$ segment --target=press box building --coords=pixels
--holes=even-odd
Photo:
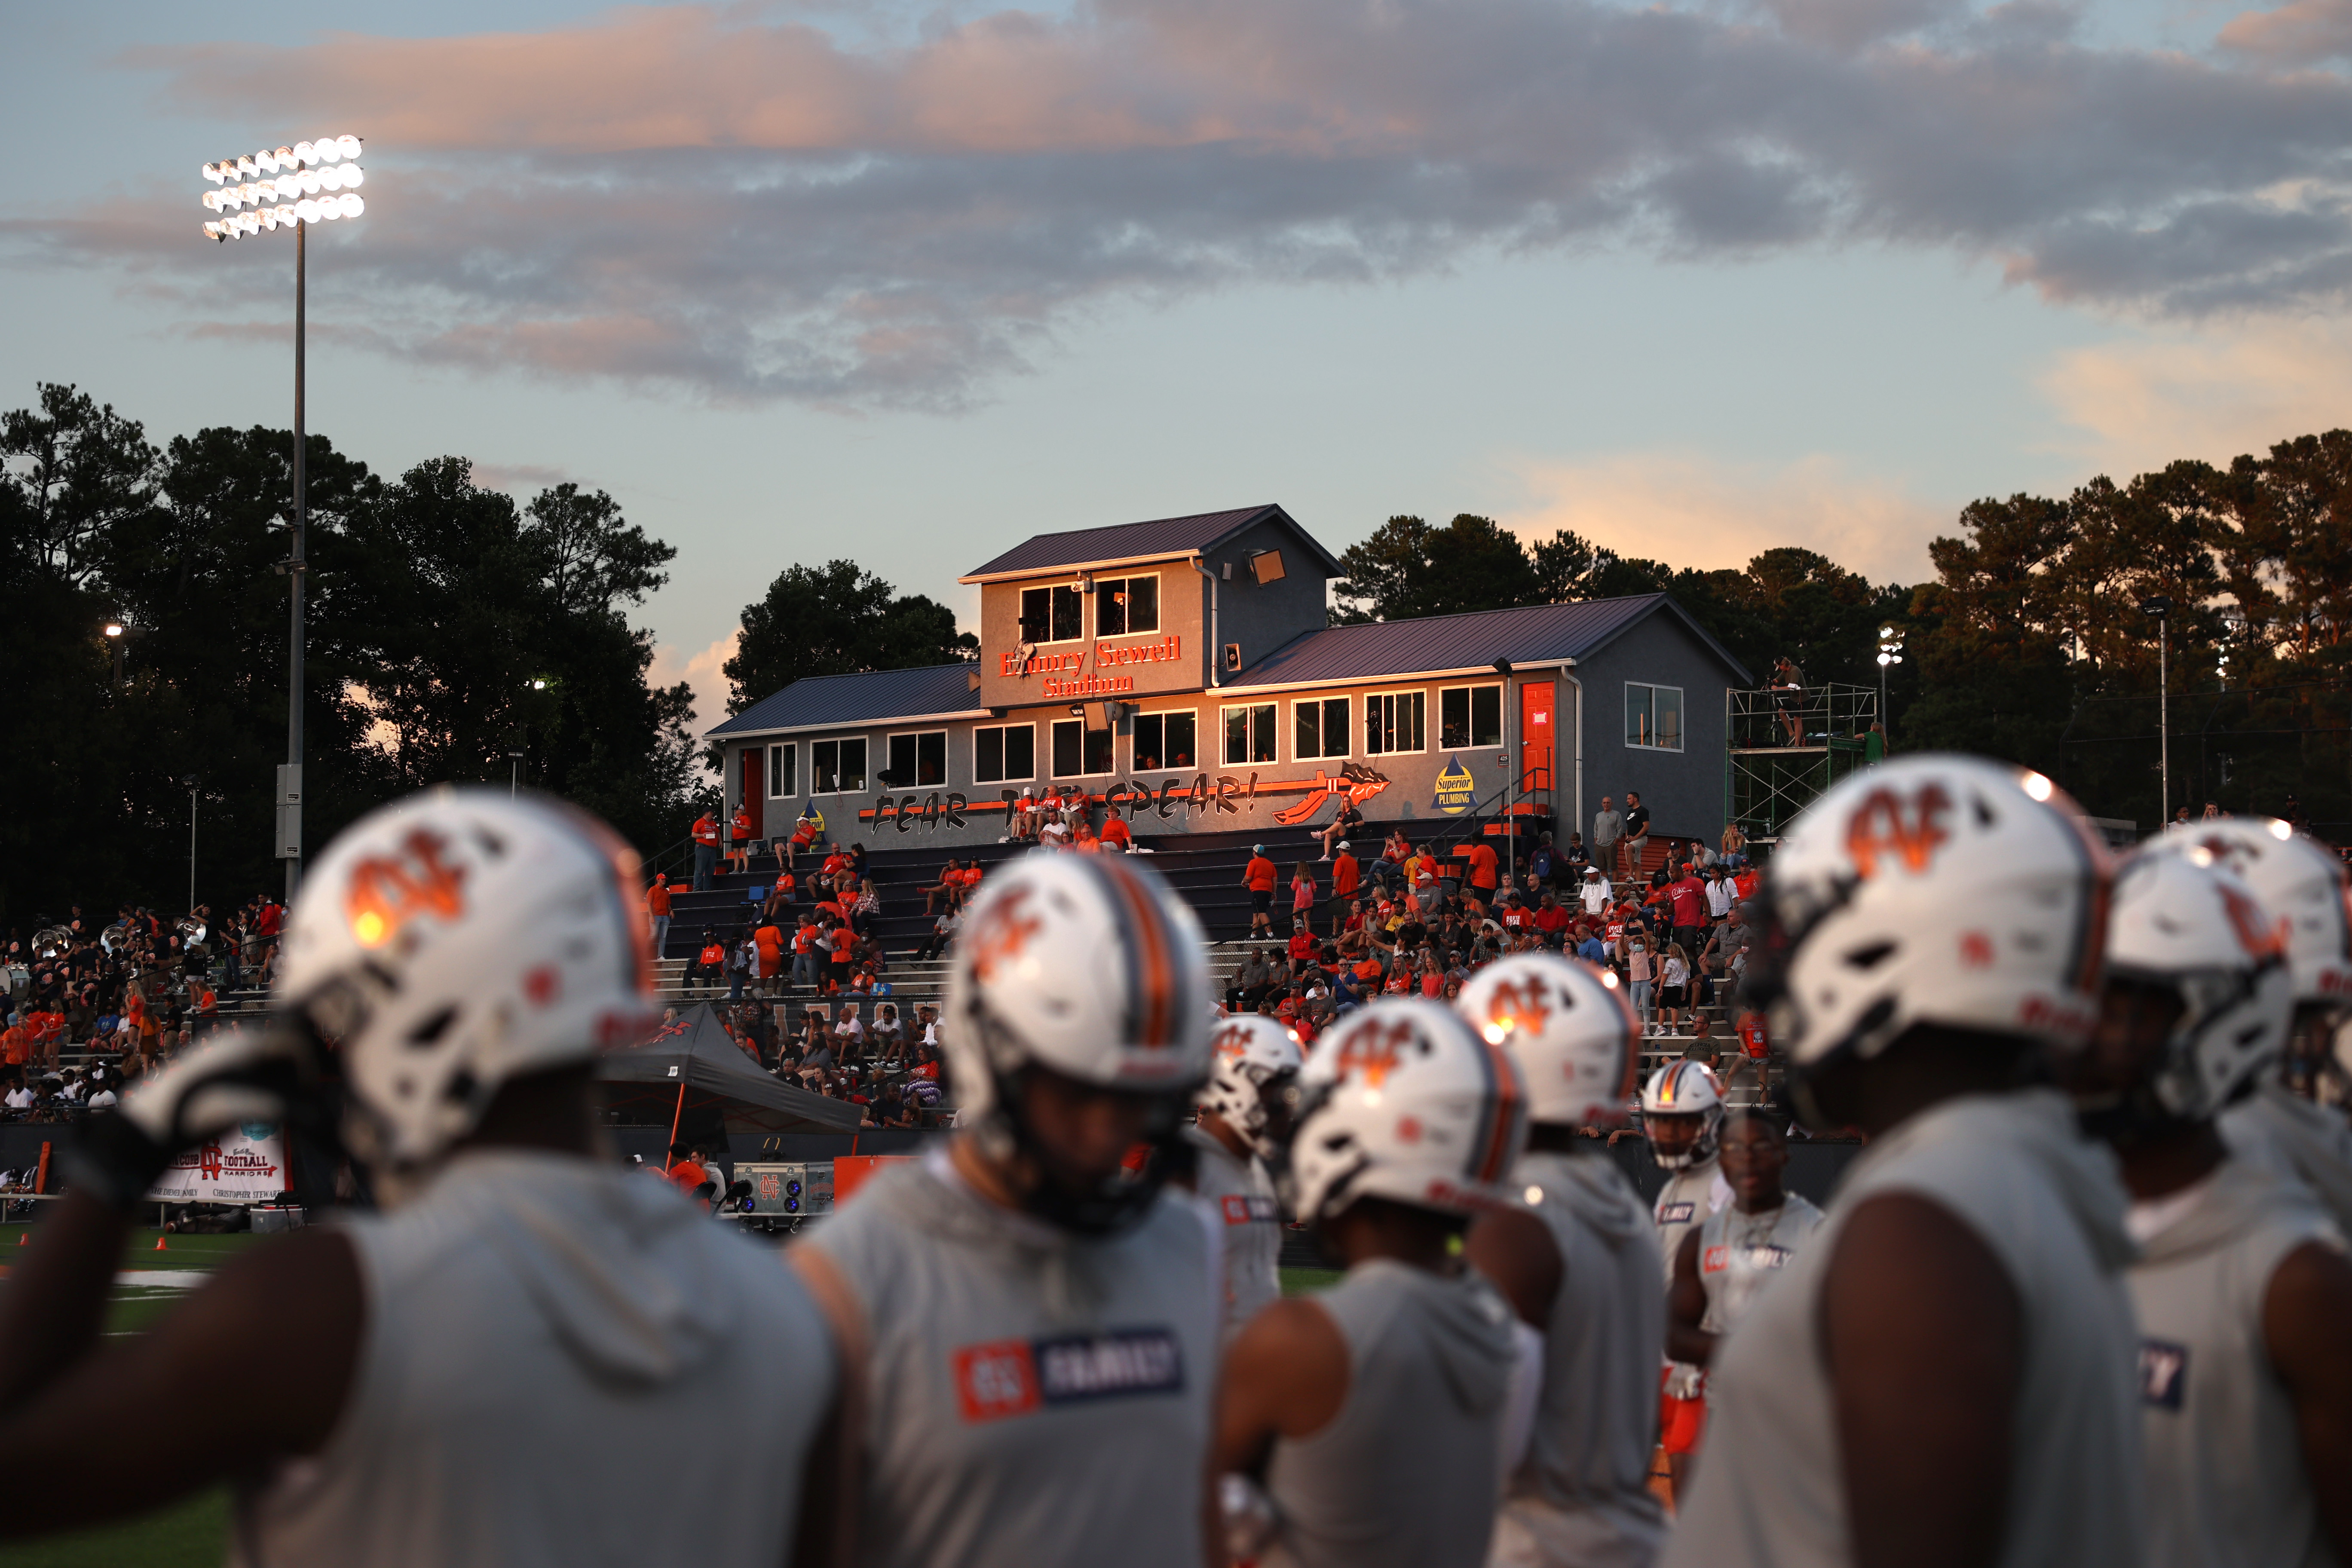
[[[1326,583],[1343,574],[1339,562],[1277,504],[1034,536],[961,578],[982,590],[978,662],[799,679],[709,731],[725,747],[727,806],[748,805],[756,837],[784,835],[807,801],[824,813],[828,837],[880,846],[919,834],[945,845],[994,843],[1024,791],[1083,790],[1099,811],[1117,811],[1138,837],[1252,829],[1299,844],[1352,797],[1378,837],[1396,822],[1415,837],[1506,793],[1529,811],[1587,830],[1601,796],[1641,793],[1658,833],[1713,838],[1724,823],[1726,690],[1750,679],[1724,648],[1664,594],[1329,627]]]

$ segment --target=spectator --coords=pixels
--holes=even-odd
[[[666,873],[657,873],[646,895],[646,906],[649,921],[653,953],[656,959],[665,955],[667,941],[671,923],[672,897]]]
[[[950,947],[961,922],[961,912],[958,906],[952,904],[934,918],[930,932],[914,952],[913,956],[919,962],[943,957]]]
[[[1741,854],[1746,847],[1747,837],[1738,822],[1727,822],[1722,833],[1718,847],[1721,855],[1727,858]]]
[[[802,913],[792,939],[792,965],[789,988],[796,991],[804,983],[814,992],[821,989],[820,961],[823,950],[819,946],[820,931],[812,913]]]
[[[811,800],[805,802],[788,837],[780,837],[776,842],[780,868],[788,871],[795,870],[797,854],[814,846],[824,832],[824,825],[823,816]]]
[[[1613,892],[1610,881],[1598,866],[1588,865],[1584,870],[1580,893],[1580,907],[1586,915],[1599,918],[1612,906]]]
[[[728,1000],[731,1004],[739,1004],[741,1000],[745,984],[755,968],[757,949],[751,933],[745,932],[727,944],[726,969],[729,985]]]
[[[1591,843],[1593,863],[1601,868],[1605,879],[1613,879],[1620,869],[1617,855],[1618,847],[1624,831],[1624,820],[1615,809],[1611,796],[1603,795],[1594,818]]]
[[[1468,882],[1482,903],[1492,906],[1499,883],[1498,858],[1494,849],[1483,837],[1472,843],[1466,858]]]
[[[1360,888],[1360,875],[1359,864],[1352,854],[1350,842],[1343,839],[1339,843],[1337,858],[1333,861],[1330,913],[1333,929],[1338,931],[1344,913],[1349,910]]]
[[[691,831],[694,845],[695,865],[692,884],[693,891],[704,891],[710,887],[715,871],[719,844],[719,826],[711,813],[705,809],[695,820]]]
[[[1791,747],[1802,746],[1804,740],[1801,710],[1804,683],[1801,672],[1790,658],[1783,656],[1776,661],[1772,684],[1774,704],[1785,745]]]
[[[1362,814],[1349,798],[1343,795],[1339,810],[1334,820],[1317,834],[1323,843],[1323,853],[1319,859],[1327,861],[1331,858],[1335,841],[1350,838],[1364,824]]]
[[[1707,886],[1686,862],[1681,868],[1681,876],[1666,887],[1667,902],[1672,913],[1672,941],[1683,944],[1686,957],[1697,952],[1704,943],[1707,921]]]
[[[1645,929],[1638,920],[1625,923],[1619,941],[1634,1012],[1644,1037],[1659,1034],[1654,1018],[1654,955]]]
[[[772,994],[785,968],[786,937],[772,917],[764,917],[752,935],[757,956],[757,976],[762,995]]]
[[[739,805],[730,820],[730,832],[729,858],[736,873],[748,873],[748,860],[753,847],[753,830],[747,802]]]
[[[1243,885],[1248,889],[1251,908],[1251,921],[1248,935],[1251,939],[1272,936],[1270,908],[1277,872],[1274,863],[1265,856],[1263,844],[1253,845],[1252,857],[1245,866],[1242,879]]]
[[[1558,855],[1550,832],[1540,834],[1538,845],[1530,855],[1528,870],[1528,883],[1531,898],[1550,882],[1558,862]]]
[[[1651,816],[1637,792],[1628,791],[1626,796],[1627,805],[1623,819],[1624,849],[1626,854],[1629,877],[1637,878],[1643,875],[1651,824]]]
[[[960,874],[960,862],[951,857],[946,862],[938,883],[925,889],[925,915],[936,914],[942,900],[951,902],[961,895],[962,886]]]
[[[1107,852],[1128,852],[1131,847],[1131,834],[1127,823],[1116,811],[1107,810],[1105,823],[1099,836],[1102,849]]]
[[[1311,914],[1320,893],[1308,863],[1303,860],[1296,863],[1291,887],[1293,900],[1292,913],[1294,931],[1311,930]]]
[[[1659,986],[1660,1009],[1664,1015],[1663,1034],[1673,1035],[1680,1032],[1682,1010],[1687,1005],[1691,974],[1690,953],[1679,939],[1668,942],[1664,950]]]
[[[727,950],[713,928],[705,928],[701,945],[682,977],[682,983],[689,991],[698,980],[714,989],[719,983],[727,963]]]
[[[1569,926],[1569,913],[1559,906],[1556,893],[1547,888],[1539,896],[1539,901],[1529,919],[1533,929],[1541,935],[1547,946],[1557,949],[1562,945],[1563,934]]]

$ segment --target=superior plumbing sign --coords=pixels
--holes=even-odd
[[[266,1122],[247,1122],[179,1155],[150,1191],[149,1201],[177,1203],[250,1203],[274,1198],[287,1187],[283,1134],[277,1127]]]

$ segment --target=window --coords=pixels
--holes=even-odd
[[[1139,770],[1187,769],[1197,765],[1196,717],[1193,711],[1141,714],[1133,719],[1132,740],[1133,766]]]
[[[1272,704],[1223,709],[1223,763],[1228,766],[1276,762],[1276,706]]]
[[[946,731],[936,731],[894,734],[887,737],[887,778],[882,781],[887,787],[897,789],[940,786],[946,783]]]
[[[1681,752],[1684,748],[1683,691],[1680,688],[1628,682],[1626,686],[1626,743],[1629,747]]]
[[[1349,729],[1349,699],[1343,698],[1318,700],[1304,700],[1294,702],[1295,735],[1294,759],[1345,758],[1351,754]]]
[[[1120,579],[1097,580],[1096,586],[1097,637],[1110,637],[1154,632],[1159,629],[1158,610],[1159,576],[1155,574]]]
[[[1498,685],[1466,688],[1440,689],[1441,746],[1450,748],[1500,746],[1502,742],[1502,688]]]
[[[979,728],[974,731],[975,762],[973,778],[978,784],[1027,780],[1035,777],[1034,725]]]
[[[1370,754],[1421,752],[1425,749],[1424,731],[1425,691],[1412,691],[1374,694],[1366,699],[1366,752]]]
[[[790,796],[798,792],[796,774],[797,748],[795,743],[772,743],[768,747],[767,781],[767,795],[772,798]]]
[[[1088,730],[1081,718],[1055,721],[1052,727],[1052,773],[1056,778],[1109,773],[1112,766],[1112,732],[1109,729]]]
[[[1020,628],[1023,640],[1036,643],[1078,640],[1084,637],[1081,595],[1075,586],[1059,585],[1022,590]]]
[[[813,792],[862,794],[866,787],[867,741],[862,737],[833,741],[820,741],[812,743]]]

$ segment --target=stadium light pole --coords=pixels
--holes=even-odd
[[[2159,632],[2159,753],[2160,803],[2158,825],[2159,833],[2170,819],[2168,769],[2168,617],[2174,604],[2168,596],[2154,595],[2142,602],[2140,607],[2143,613],[2156,619]]]
[[[1881,676],[1881,706],[1878,718],[1882,727],[1888,726],[1890,718],[1888,689],[1889,666],[1902,662],[1903,643],[1895,626],[1882,626],[1879,635],[1877,659]]]
[[[280,770],[277,795],[278,857],[287,861],[286,902],[290,906],[299,889],[301,871],[300,802],[303,757],[304,616],[307,520],[305,390],[307,232],[316,223],[361,216],[366,208],[357,192],[364,182],[360,138],[347,134],[270,149],[204,165],[201,174],[212,187],[202,194],[202,205],[219,216],[202,225],[204,236],[221,243],[290,227],[295,237],[295,403],[293,441],[293,502],[289,558],[278,569],[289,578],[289,670],[288,760]]]

